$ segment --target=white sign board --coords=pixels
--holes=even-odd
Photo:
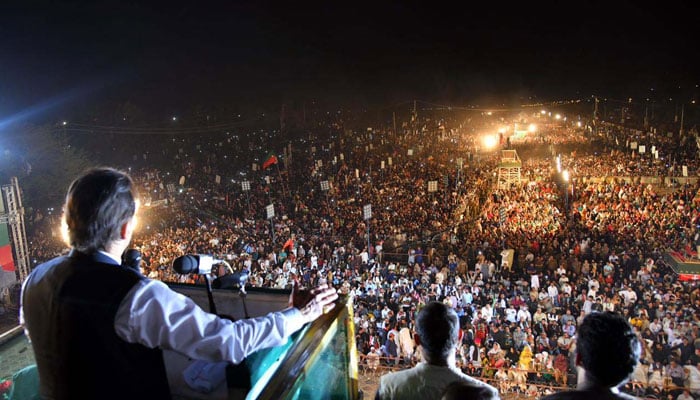
[[[364,220],[368,220],[371,219],[372,215],[371,203],[363,206],[363,218]]]

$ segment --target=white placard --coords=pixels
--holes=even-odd
[[[371,219],[372,215],[372,211],[371,204],[369,204],[364,206],[363,207],[363,218],[364,220],[368,220]]]
[[[428,181],[428,192],[436,192],[437,190],[437,181]]]

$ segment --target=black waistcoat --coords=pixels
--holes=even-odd
[[[87,255],[74,251],[69,256],[56,258],[36,268],[27,280],[23,293],[23,308],[25,323],[30,335],[38,367],[42,397],[49,399],[170,399],[170,394],[161,350],[126,342],[115,334],[114,319],[121,302],[132,287],[140,280],[145,278],[134,270],[103,262],[107,257],[101,254]]]

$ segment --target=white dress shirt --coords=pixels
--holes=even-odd
[[[237,364],[249,355],[259,350],[284,344],[289,336],[304,325],[304,320],[299,310],[291,308],[252,319],[240,320],[233,322],[205,312],[190,299],[172,290],[160,281],[142,280],[132,288],[122,302],[115,317],[115,331],[119,337],[130,343],[138,343],[150,348],[157,347],[178,352],[191,358],[208,361],[229,361]]]

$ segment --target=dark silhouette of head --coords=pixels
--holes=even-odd
[[[610,312],[596,312],[586,316],[578,330],[577,339],[577,363],[586,370],[587,377],[593,380],[596,384],[607,387],[614,387],[626,382],[637,364],[641,351],[640,343],[632,328],[621,315]]]
[[[418,314],[416,321],[416,332],[423,349],[424,356],[428,362],[438,362],[446,360],[453,349],[455,349],[459,339],[459,321],[456,312],[450,307],[442,303],[436,302],[432,302],[423,307]]]

